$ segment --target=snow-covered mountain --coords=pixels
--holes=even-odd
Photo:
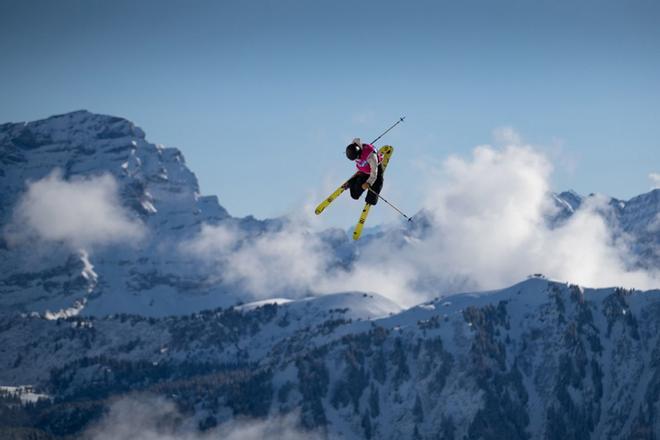
[[[147,142],[143,131],[125,119],[79,111],[34,122],[0,125],[0,222],[3,232],[0,242],[0,302],[3,312],[50,312],[54,314],[101,314],[128,312],[160,316],[175,313],[184,313],[231,304],[243,299],[230,288],[214,279],[195,262],[178,251],[178,244],[199,232],[201,224],[228,224],[253,233],[280,227],[279,220],[258,221],[251,217],[240,219],[231,217],[214,196],[201,196],[196,177],[186,166],[181,151]],[[16,211],[30,184],[48,178],[54,171],[60,174],[52,179],[56,182],[71,182],[108,176],[116,183],[120,198],[116,207],[125,210],[128,224],[143,225],[140,239],[121,240],[122,231],[116,232],[120,237],[111,243],[95,247],[89,240],[77,243],[76,238],[61,234],[50,240],[41,240],[35,246],[33,234],[24,231],[25,221],[40,222],[38,207],[16,219]],[[18,243],[12,243],[16,230],[20,231]],[[89,180],[84,180],[83,185],[92,186]]]
[[[207,244],[231,250],[232,259],[245,258],[242,247],[260,248],[259,258],[276,259],[278,254],[299,252],[296,239],[317,250],[296,273],[316,264],[328,271],[349,269],[375,243],[384,242],[395,252],[434,234],[434,212],[420,211],[412,223],[375,228],[355,244],[342,229],[281,235],[291,225],[288,219],[261,220],[231,217],[214,196],[202,196],[195,176],[186,166],[181,151],[149,143],[141,129],[125,119],[79,111],[29,123],[0,125],[0,376],[0,438],[61,438],[80,435],[106,413],[114,401],[136,392],[162,396],[174,402],[194,428],[207,431],[239,417],[266,418],[293,413],[307,433],[334,438],[500,439],[505,438],[655,438],[660,436],[660,290],[588,289],[536,276],[502,290],[446,296],[405,309],[377,293],[349,292],[309,296],[304,283],[277,283],[278,271],[289,269],[276,264],[262,281],[273,299],[259,300],[246,280],[230,276],[232,262],[222,258],[204,262],[189,255],[190,248],[205,256]],[[546,220],[550,228],[560,227],[593,200],[618,238],[631,245],[637,268],[660,268],[660,189],[625,201],[569,192],[549,195],[556,208]],[[432,274],[420,283],[434,284]],[[272,245],[281,236],[286,246]]]
[[[503,290],[457,295],[425,303],[401,312],[385,299],[359,293],[209,311],[188,316],[161,318],[120,315],[98,318],[75,317],[53,321],[38,317],[6,317],[0,323],[1,383],[32,383],[36,392],[57,396],[56,400],[18,411],[31,428],[55,435],[77,434],[118,396],[134,391],[168,396],[203,430],[237,417],[268,417],[300,410],[302,428],[332,438],[358,439],[363,438],[482,438],[615,439],[654,438],[660,434],[660,290],[643,292],[618,289],[588,289],[535,277]]]

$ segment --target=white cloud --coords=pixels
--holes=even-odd
[[[323,243],[303,225],[299,223],[286,225],[282,230],[248,238],[245,233],[233,226],[221,225],[215,226],[203,225],[200,234],[191,241],[182,246],[183,251],[201,258],[219,271],[218,275],[227,281],[238,284],[248,292],[258,298],[270,297],[284,292],[290,296],[309,295],[314,285],[325,272],[329,251]]]
[[[215,259],[230,255],[240,240],[245,238],[245,234],[238,229],[234,227],[224,225],[214,226],[203,223],[200,233],[192,240],[183,244],[183,250],[207,259]]]
[[[404,247],[396,243],[376,242],[364,249],[353,269],[341,278],[327,278],[324,288],[341,290],[360,289],[377,291],[404,305],[411,305],[422,299],[457,290],[501,288],[521,280],[531,273],[543,273],[549,277],[593,287],[622,286],[641,288],[657,288],[660,282],[659,274],[630,269],[632,258],[624,235],[617,239],[600,214],[610,209],[605,198],[592,197],[567,223],[553,229],[546,224],[545,218],[556,209],[549,201],[551,164],[545,156],[531,146],[511,145],[500,149],[489,146],[476,147],[470,158],[449,157],[438,172],[430,174],[424,207],[431,215],[433,227],[429,235],[420,240],[410,240]]]
[[[649,175],[649,179],[651,180],[652,188],[650,189],[655,189],[660,188],[660,173],[650,173]]]
[[[285,440],[312,440],[322,438],[313,432],[300,430],[297,426],[295,414],[287,416],[253,420],[234,420],[204,432],[198,432],[194,418],[187,419],[178,411],[174,403],[161,397],[137,396],[118,400],[110,408],[108,413],[97,423],[88,429],[84,436],[93,440],[112,440],[123,439],[146,440],[209,440],[213,439],[236,440],[258,440],[262,439]]]
[[[424,209],[428,212],[432,228],[423,238],[397,237],[374,241],[362,248],[355,262],[347,269],[327,270],[329,262],[328,250],[314,235],[306,233],[307,225],[300,223],[281,232],[266,234],[237,245],[242,240],[221,227],[207,227],[189,249],[217,260],[219,246],[225,276],[241,281],[251,291],[261,297],[272,296],[275,291],[289,297],[306,288],[318,294],[346,291],[371,291],[379,293],[404,306],[410,306],[432,297],[459,291],[501,288],[519,281],[533,273],[542,273],[551,278],[592,287],[621,286],[645,289],[660,286],[660,274],[633,269],[631,253],[625,236],[610,229],[602,214],[610,209],[605,198],[592,197],[566,222],[552,229],[545,220],[558,209],[552,204],[550,182],[553,167],[546,155],[537,148],[523,144],[520,136],[509,128],[496,135],[505,147],[497,148],[487,145],[476,147],[470,157],[449,156],[440,166],[426,173]]]
[[[553,209],[547,205],[549,187],[550,165],[544,157],[530,147],[515,147],[497,151],[488,147],[485,152],[476,150],[471,162],[461,161],[461,167],[449,165],[450,185],[439,187],[437,197],[429,201],[429,208],[435,211],[439,224],[436,229],[446,232],[435,239],[453,256],[444,263],[450,266],[458,261],[483,288],[495,287],[513,282],[531,272],[541,272],[551,277],[595,287],[627,284],[632,287],[650,287],[654,282],[646,273],[626,269],[630,254],[624,241],[613,241],[613,234],[598,211],[608,210],[606,200],[592,199],[564,225],[554,229],[548,228],[543,218]],[[450,203],[453,199],[468,200],[464,206]],[[480,176],[479,182],[474,182],[474,175]]]
[[[19,245],[34,237],[47,241],[62,242],[77,248],[120,242],[132,242],[143,237],[145,230],[141,223],[130,215],[122,206],[119,200],[117,183],[112,176],[106,175],[70,181],[63,180],[60,170],[56,170],[49,175],[40,180],[28,184],[27,190],[15,207],[13,221],[4,232],[9,242]]]

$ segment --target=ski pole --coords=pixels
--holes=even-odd
[[[375,142],[376,142],[387,133],[397,125],[405,120],[405,116],[402,117],[400,117],[400,119],[390,127],[373,141],[372,140],[371,145],[375,144]]]
[[[368,188],[371,192],[390,206],[407,219],[409,222],[413,219],[409,217],[400,210],[397,208],[378,193],[373,190],[374,189]]]

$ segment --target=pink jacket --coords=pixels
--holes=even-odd
[[[360,157],[355,160],[356,168],[361,172],[365,174],[369,174],[370,176],[366,182],[370,185],[373,185],[378,175],[378,164],[380,164],[382,160],[382,155],[377,152],[371,144],[362,144],[362,151]],[[372,168],[371,164],[375,164]]]

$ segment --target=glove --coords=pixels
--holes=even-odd
[[[370,186],[369,184],[365,182],[365,183],[362,184],[362,189],[364,190],[368,190]]]

